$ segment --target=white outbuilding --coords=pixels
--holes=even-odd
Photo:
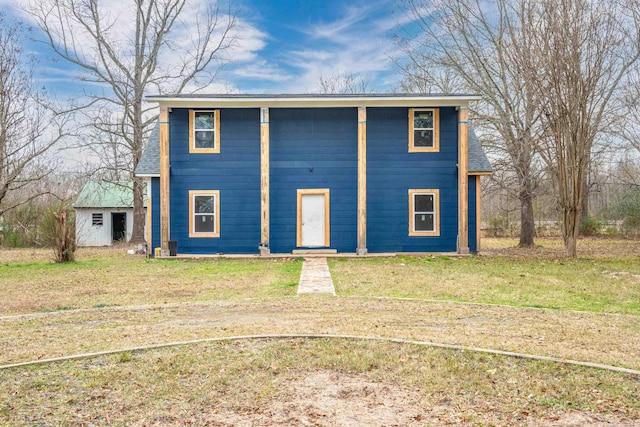
[[[127,242],[131,236],[133,224],[133,205],[132,182],[89,181],[82,190],[73,206],[76,213],[76,242],[78,246],[108,246],[116,242]],[[144,196],[145,213],[147,199]],[[146,224],[145,226],[145,239],[146,237]]]

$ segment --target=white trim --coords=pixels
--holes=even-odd
[[[189,238],[220,238],[220,190],[189,190]],[[195,230],[195,219],[197,215],[201,216],[205,215],[213,217],[214,231],[201,231],[199,232]],[[196,197],[213,197],[213,213],[199,213],[195,212],[196,203],[195,202]]]
[[[440,189],[408,189],[409,201],[409,236],[415,237],[432,236],[436,237],[440,235]],[[415,210],[415,195],[431,195],[434,197],[433,201],[434,209],[433,213],[434,217],[434,229],[430,231],[423,230],[418,232],[415,228],[415,215],[420,213],[429,214],[432,212],[420,212]]]
[[[289,97],[264,95],[266,96],[226,96],[210,95],[212,96],[192,97],[150,96],[145,99],[150,102],[157,102],[160,106],[172,108],[261,108],[294,107],[323,107],[327,108],[336,107],[421,107],[425,108],[434,107],[455,107],[466,106],[470,102],[482,99],[477,95],[460,95],[388,96],[322,96],[292,95]]]

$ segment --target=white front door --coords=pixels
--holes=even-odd
[[[325,229],[324,195],[320,194],[308,194],[302,196],[302,246],[307,247],[320,247],[324,245],[325,237]]]
[[[328,219],[329,195],[328,190],[319,189],[321,190],[299,190],[298,195],[298,237],[297,246],[302,247],[325,247],[329,246],[329,240]]]

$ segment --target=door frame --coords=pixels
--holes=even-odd
[[[302,247],[302,197],[305,195],[324,195],[324,218],[325,222],[324,227],[325,234],[324,247],[330,247],[330,189],[297,189],[297,216],[296,239],[296,247]]]

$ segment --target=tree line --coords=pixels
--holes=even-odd
[[[637,106],[640,47],[640,3],[636,0],[495,0],[491,2],[447,0],[405,0],[406,11],[419,26],[419,37],[401,38],[401,46],[408,59],[400,68],[404,76],[402,88],[407,91],[433,92],[467,91],[483,95],[483,100],[472,107],[473,122],[493,160],[496,171],[493,183],[503,186],[519,200],[520,246],[533,246],[535,237],[534,200],[541,194],[543,181],[550,184],[555,206],[560,214],[561,230],[567,256],[576,257],[581,220],[588,214],[588,195],[600,156],[611,149],[611,144],[624,140],[635,143],[639,140]]]

